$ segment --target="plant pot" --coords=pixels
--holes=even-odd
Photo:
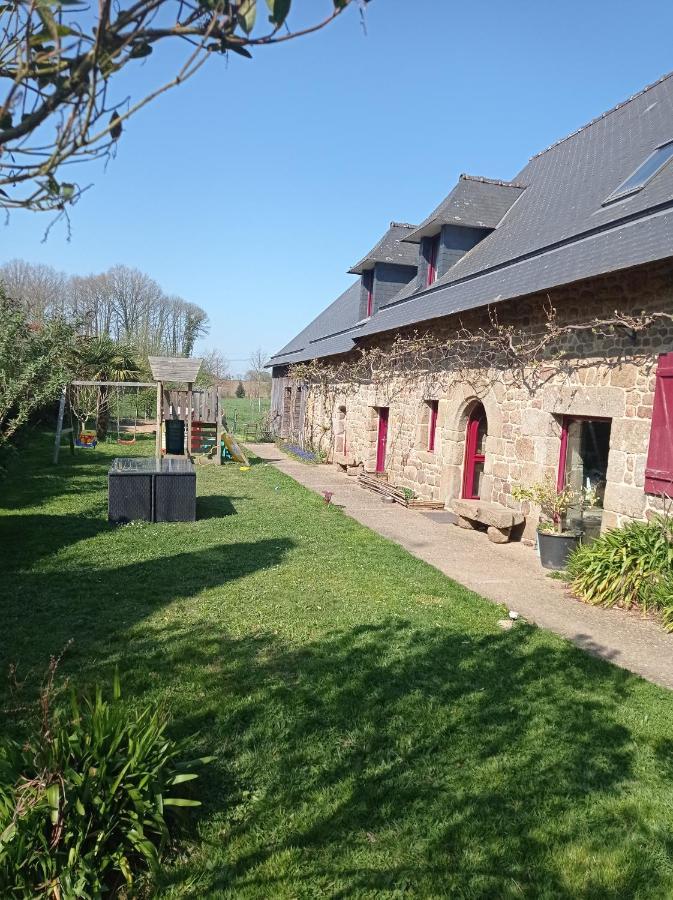
[[[538,531],[538,543],[541,564],[544,568],[552,570],[563,570],[566,566],[569,555],[580,545],[581,535],[576,532],[559,533]]]

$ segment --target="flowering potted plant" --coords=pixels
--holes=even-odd
[[[569,555],[581,542],[581,530],[565,528],[568,510],[572,507],[578,506],[582,509],[584,505],[584,494],[579,494],[567,486],[560,491],[551,477],[544,482],[539,482],[529,486],[515,485],[512,489],[512,496],[519,501],[529,501],[540,507],[542,517],[538,525],[538,542],[541,563],[544,568],[556,570],[564,569]]]

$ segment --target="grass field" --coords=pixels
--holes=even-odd
[[[243,425],[248,424],[257,424],[262,422],[268,414],[270,406],[270,400],[262,397],[261,402],[256,399],[246,397],[244,398],[223,398],[224,413],[229,426],[235,434],[243,434]]]
[[[503,612],[345,516],[266,464],[198,468],[198,522],[190,525],[132,525],[115,529],[106,522],[106,473],[110,458],[122,448],[106,446],[51,468],[48,444],[37,441],[0,487],[0,545],[3,555],[0,666],[18,662],[18,677],[34,682],[51,655],[75,638],[62,669],[79,683],[108,682],[118,663],[126,696],[167,708],[173,734],[187,737],[193,750],[218,756],[196,785],[205,804],[184,853],[168,865],[160,888],[161,896],[247,898],[666,898],[673,896],[673,695],[521,622],[506,633],[496,625]],[[124,451],[148,452],[142,442]]]

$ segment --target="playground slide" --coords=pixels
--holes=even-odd
[[[233,460],[242,464],[248,466],[249,462],[245,454],[241,449],[233,437],[228,431],[223,431],[223,442],[229,454]]]

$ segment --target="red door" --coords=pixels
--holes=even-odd
[[[378,434],[377,445],[376,472],[381,473],[385,472],[389,412],[389,408],[385,407],[378,408]]]
[[[466,437],[466,448],[463,485],[463,499],[480,499],[480,483],[484,468],[485,456],[485,443],[487,431],[487,422],[484,407],[480,404],[473,410],[468,422]]]

